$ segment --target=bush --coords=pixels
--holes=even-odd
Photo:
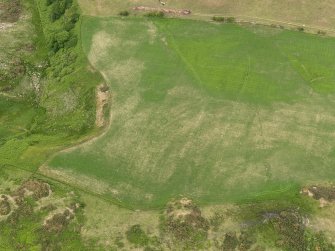
[[[71,8],[67,10],[64,16],[64,25],[63,25],[65,30],[69,31],[73,29],[74,28],[76,23],[78,22],[80,15],[76,12],[76,8]]]
[[[47,7],[48,6],[54,3],[56,0],[47,0],[46,3]]]
[[[144,232],[140,226],[141,225],[133,225],[126,233],[127,238],[129,242],[134,244],[138,246],[143,246],[141,247],[148,245],[149,241],[149,239],[145,232]]]
[[[235,250],[239,243],[239,241],[237,237],[235,232],[228,232],[230,233],[226,233],[225,236],[222,246],[222,250]]]
[[[77,35],[73,34],[74,35],[71,35],[69,39],[65,42],[64,47],[64,48],[68,48],[75,47],[77,44],[78,40]]]
[[[227,17],[226,20],[227,23],[232,23],[236,22],[236,21],[235,17]]]
[[[324,31],[320,30],[316,33],[319,35],[325,36],[326,34],[326,32]]]
[[[218,16],[214,16],[213,15],[212,20],[216,22],[228,23],[232,23],[236,22],[236,21],[235,17],[226,17]]]
[[[122,11],[118,13],[120,14],[118,15],[123,16],[128,16],[131,14],[127,11]]]
[[[65,31],[55,32],[51,39],[49,43],[49,49],[54,53],[58,52],[60,49],[64,48],[65,43],[69,40],[70,36],[69,32]]]
[[[146,17],[155,18],[163,18],[165,15],[165,13],[161,11],[153,11],[155,12],[150,12],[145,15]]]
[[[51,13],[50,14],[50,18],[52,21],[56,21],[57,20],[65,13],[65,9],[63,9],[58,1],[56,2],[52,5]]]
[[[54,21],[58,20],[60,17],[64,15],[65,11],[71,7],[72,5],[72,0],[52,0],[53,2],[50,15],[51,20]],[[47,0],[47,6],[50,1],[51,0]]]
[[[212,19],[213,21],[218,22],[225,22],[226,21],[225,17],[215,16],[213,16]]]
[[[304,31],[304,27],[298,27],[297,30],[301,32],[303,32]]]

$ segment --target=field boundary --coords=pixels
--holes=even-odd
[[[319,31],[324,31],[328,32],[328,35],[332,35],[335,36],[335,29],[325,28],[327,27],[316,26],[306,25],[302,23],[297,23],[293,22],[283,21],[273,19],[249,16],[241,15],[231,15],[237,19],[237,23],[246,23],[264,25],[285,25],[289,28],[296,28],[303,27],[306,31],[308,33],[315,33]],[[192,13],[192,16],[204,17],[223,16],[222,13],[207,14],[199,13]],[[228,15],[223,15],[226,16]]]

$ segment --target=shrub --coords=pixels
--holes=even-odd
[[[65,9],[62,8],[58,1],[56,2],[52,5],[51,13],[50,14],[50,18],[52,21],[56,21],[57,20],[65,13]]]
[[[70,35],[69,32],[65,31],[55,32],[51,39],[49,43],[49,49],[54,53],[58,52],[60,49],[64,48],[65,43],[70,39]]]
[[[48,6],[54,3],[56,1],[54,0],[46,0],[46,5]]]
[[[226,233],[225,236],[222,246],[222,250],[235,250],[239,243],[239,241],[237,237],[235,232],[228,232],[230,233]]]
[[[322,35],[322,36],[326,35],[326,32],[321,30],[320,29],[317,33],[318,35]]]
[[[185,198],[180,200],[175,200],[169,203],[166,210],[164,217],[162,219],[162,229],[165,234],[181,245],[188,250],[198,250],[203,248],[208,239],[209,221],[201,215],[201,210],[190,200]],[[184,212],[182,216],[178,215],[180,210]]]
[[[236,21],[235,17],[227,17],[226,20],[227,23],[232,23],[236,22]]]
[[[212,19],[213,21],[218,22],[225,22],[226,21],[225,17],[217,16],[213,16]]]
[[[77,45],[78,41],[77,34],[76,36],[75,34],[71,36],[69,40],[65,43],[65,48],[69,48],[74,47]]]
[[[165,13],[161,11],[153,11],[155,12],[150,12],[145,15],[146,17],[155,18],[163,18],[165,15]]]
[[[127,238],[129,242],[134,244],[138,246],[143,246],[141,247],[148,245],[149,241],[149,239],[145,232],[144,232],[140,226],[141,225],[133,225],[126,233]]]
[[[71,7],[72,5],[72,0],[54,0],[52,6],[50,16],[51,20],[54,21],[58,20],[60,17],[64,15],[65,11]],[[48,1],[50,0],[47,0],[47,3],[48,5]]]
[[[71,8],[67,10],[64,16],[64,25],[63,25],[65,30],[68,31],[72,30],[75,26],[75,25],[79,19],[80,15],[77,13],[75,8]]]
[[[118,15],[123,16],[128,16],[131,14],[127,11],[122,11],[118,13],[120,14]]]
[[[304,27],[298,27],[297,30],[303,32],[304,31]]]

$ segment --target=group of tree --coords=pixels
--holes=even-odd
[[[46,0],[46,4],[49,10],[51,23],[58,21],[59,22],[57,25],[53,25],[53,29],[50,29],[50,34],[47,34],[47,37],[49,49],[52,54],[56,53],[63,48],[66,49],[76,46],[77,42],[77,36],[74,31],[75,26],[79,19],[80,15],[77,6],[73,2],[73,0]]]
[[[52,5],[52,8],[50,17],[52,21],[54,21],[58,20],[61,16],[65,14],[65,11],[71,7],[73,3],[73,0],[46,0],[47,7],[48,6]]]

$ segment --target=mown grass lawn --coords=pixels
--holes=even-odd
[[[100,182],[101,188],[92,188],[134,207],[161,207],[168,199],[182,194],[195,199],[203,204],[219,203],[277,196],[301,184],[335,179],[332,166],[335,161],[334,113],[335,61],[335,39],[258,26],[219,25],[206,22],[173,19],[113,18],[86,17],[82,24],[82,34],[83,46],[91,63],[102,72],[111,88],[112,96],[112,124],[105,136],[90,144],[58,155],[50,161],[49,166],[68,175],[90,178]]]

